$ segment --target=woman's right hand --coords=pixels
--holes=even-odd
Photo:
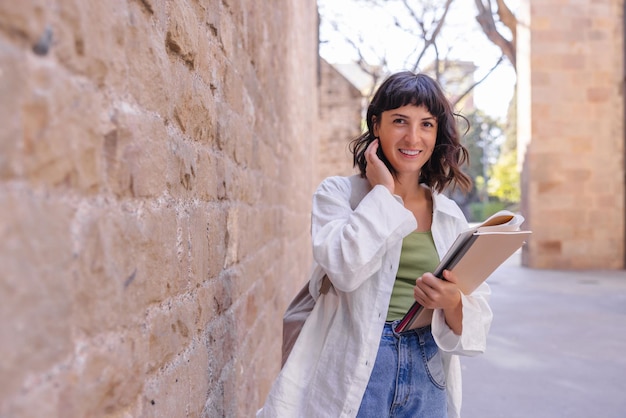
[[[380,184],[388,188],[393,195],[395,188],[394,178],[389,170],[382,160],[378,157],[377,152],[380,145],[379,143],[379,139],[374,139],[368,146],[365,152],[366,162],[367,162],[366,169],[366,176],[371,186],[373,187]]]

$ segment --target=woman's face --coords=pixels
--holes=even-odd
[[[419,173],[424,165],[432,155],[436,141],[437,133],[437,119],[423,106],[407,105],[402,107],[385,111],[381,115],[380,121],[374,121],[374,135],[379,138],[384,155],[399,174]]]

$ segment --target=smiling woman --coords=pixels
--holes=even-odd
[[[459,167],[467,159],[467,150],[460,144],[455,115],[440,86],[427,75],[403,72],[392,75],[381,84],[368,107],[366,131],[351,143],[354,164],[361,174],[348,177],[329,177],[321,183],[313,197],[311,236],[314,261],[308,288],[316,301],[258,417],[326,416],[339,417],[378,418],[391,417],[456,418],[460,416],[461,394],[461,371],[458,355],[474,355],[484,351],[492,314],[488,304],[489,287],[485,282],[470,295],[464,295],[457,286],[459,278],[451,271],[444,271],[442,281],[431,273],[460,232],[467,228],[467,222],[456,203],[441,193],[448,186],[470,187],[470,180]],[[426,309],[414,329],[397,332],[396,327],[402,316],[416,300]],[[320,290],[325,276],[332,285],[323,295]]]

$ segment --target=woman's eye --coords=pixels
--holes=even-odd
[[[407,122],[403,119],[396,119],[392,122],[399,124],[403,124]]]

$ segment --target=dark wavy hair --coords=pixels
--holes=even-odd
[[[433,153],[428,162],[422,167],[419,182],[441,193],[450,185],[461,188],[466,192],[470,190],[472,186],[471,178],[461,171],[461,166],[469,161],[469,154],[467,150],[460,142],[460,136],[457,124],[457,118],[464,119],[469,128],[469,123],[466,118],[454,112],[450,103],[437,82],[425,74],[416,74],[409,71],[404,71],[389,76],[376,91],[367,109],[367,131],[350,142],[350,150],[353,155],[353,167],[358,166],[362,177],[366,177],[366,166],[365,151],[371,142],[376,139],[373,134],[374,130],[374,121],[380,122],[382,113],[388,110],[396,109],[406,105],[425,106],[432,115],[436,118],[438,127],[436,141]],[[379,148],[379,156],[395,177],[397,172]]]

